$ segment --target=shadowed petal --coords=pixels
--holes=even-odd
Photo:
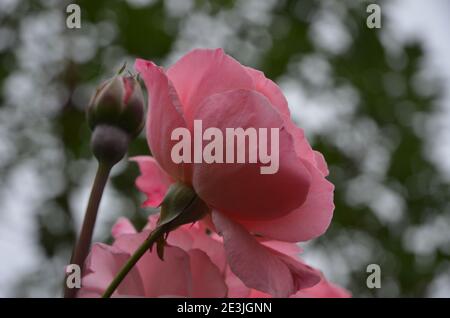
[[[171,140],[171,135],[175,128],[186,127],[182,112],[183,111],[176,92],[163,70],[152,62],[141,59],[137,59],[135,63],[135,68],[139,73],[144,81],[149,95],[148,101],[147,128],[146,134],[148,143],[153,155],[163,169],[175,179],[184,180],[189,180],[189,168],[188,164],[175,164],[171,158],[171,153],[172,147],[178,142]]]
[[[213,211],[213,220],[217,228],[223,237],[225,249],[230,266],[235,275],[241,279],[247,287],[253,288],[270,294],[276,297],[287,297],[304,288],[312,287],[320,281],[320,277],[315,270],[306,265],[299,262],[289,256],[280,253],[272,249],[261,244],[240,225],[232,221],[217,211]]]
[[[311,187],[305,202],[298,208],[289,214],[269,222],[260,221],[242,222],[243,225],[250,231],[261,235],[270,239],[292,242],[306,241],[319,236],[325,232],[331,221],[334,209],[333,196],[334,186],[322,175],[320,171],[311,164],[305,161],[304,163],[311,175]]]

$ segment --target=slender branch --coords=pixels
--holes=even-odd
[[[98,210],[105,186],[107,182],[109,175],[112,166],[103,163],[99,163],[86,210],[82,227],[79,238],[73,252],[70,264],[79,265],[81,269],[88,254],[91,243]],[[69,289],[65,283],[65,289],[64,298],[71,298],[75,297],[76,289]]]
[[[144,254],[151,246],[159,238],[163,235],[165,230],[164,226],[158,226],[138,248],[134,253],[128,260],[120,270],[108,287],[102,296],[104,298],[109,298],[114,292],[126,276],[131,270],[134,266]]]

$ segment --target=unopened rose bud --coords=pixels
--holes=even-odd
[[[144,97],[138,81],[132,76],[117,76],[107,81],[100,86],[93,97],[88,108],[88,122],[93,131],[98,124],[106,124],[115,126],[122,129],[129,134],[132,138],[138,135],[144,126]]]
[[[127,150],[129,141],[136,137],[141,131],[144,125],[144,97],[138,81],[132,76],[122,76],[118,75],[100,85],[92,98],[87,110],[87,115],[88,123],[93,132],[91,143],[92,149],[94,154],[99,161],[107,163],[114,164],[123,158]]]

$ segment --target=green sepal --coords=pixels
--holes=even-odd
[[[208,206],[196,193],[193,188],[181,182],[177,182],[170,187],[161,205],[160,217],[154,231],[160,232],[159,237],[155,240],[157,252],[160,259],[163,260],[164,252],[164,248],[167,244],[166,240],[171,231],[185,224],[193,223],[200,220],[210,212],[210,208]]]

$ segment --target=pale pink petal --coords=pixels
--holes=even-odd
[[[176,92],[163,70],[152,62],[140,59],[136,59],[135,68],[139,73],[144,81],[149,95],[148,102],[147,129],[146,133],[148,143],[153,155],[164,170],[174,178],[186,181],[189,179],[189,165],[184,163],[182,164],[175,164],[171,158],[171,153],[172,147],[178,142],[171,139],[171,135],[174,130],[179,127],[187,127],[182,112],[182,107],[180,103]]]
[[[85,263],[85,273],[82,280],[82,293],[78,296],[96,294],[100,297],[130,256],[128,252],[124,251],[119,248],[98,243],[93,245],[92,249]],[[134,296],[143,295],[144,291],[142,283],[142,279],[137,269],[133,268],[117,289],[113,296],[127,295]]]
[[[321,171],[324,176],[328,176],[329,173],[328,166],[323,155],[319,152],[318,151],[314,151],[314,157],[316,165],[317,168]]]
[[[121,235],[126,234],[132,234],[136,233],[136,230],[132,224],[128,219],[124,217],[120,217],[113,226],[111,231],[112,235],[115,239]]]
[[[226,283],[228,287],[228,295],[226,295],[230,298],[245,298],[249,297],[250,293],[251,290],[234,274],[228,266],[226,269]]]
[[[160,295],[175,295],[188,297],[192,292],[192,279],[189,262],[189,258],[186,252],[176,247],[166,246],[164,250],[164,260],[162,261],[158,256],[156,252],[148,253],[142,258],[138,264],[138,267],[144,283],[146,297],[156,297]]]
[[[188,251],[193,248],[193,241],[194,241],[192,233],[188,230],[183,227],[179,227],[179,228],[169,233],[167,239],[167,243],[173,246],[179,247],[185,251]]]
[[[266,293],[263,292],[258,290],[253,289],[250,291],[249,298],[272,298],[272,296],[270,294]],[[290,299],[292,297],[291,295]]]
[[[201,228],[197,229],[191,229],[190,232],[193,238],[192,249],[199,249],[206,253],[211,260],[223,274],[225,270],[226,264],[226,257],[224,248],[222,243],[220,239],[215,238],[216,233],[208,234]]]
[[[190,259],[190,265],[192,276],[192,280],[193,284],[191,297],[198,298],[222,298],[227,296],[227,287],[225,283],[224,278],[220,270],[213,263],[205,252],[198,249],[193,249],[189,251]]]
[[[210,127],[215,127],[221,130],[224,137],[228,128],[254,128],[258,133],[258,128],[266,128],[270,136],[270,128],[279,129],[279,167],[275,174],[261,174],[260,168],[268,165],[260,163],[228,163],[194,164],[193,173],[193,186],[200,197],[209,205],[234,218],[245,220],[267,220],[285,215],[301,205],[305,201],[310,185],[310,177],[309,173],[298,156],[292,149],[294,148],[292,136],[284,128],[284,122],[280,115],[270,104],[267,98],[258,92],[245,90],[236,90],[208,97],[198,109],[194,118],[203,120],[203,129]],[[246,162],[251,151],[258,151],[258,148],[248,147],[247,141],[246,152]],[[235,154],[234,162],[238,161]],[[224,148],[223,153],[227,153]]]
[[[143,230],[153,231],[156,228],[158,220],[159,220],[159,213],[155,213],[148,216],[147,221],[148,221],[146,225]]]
[[[325,178],[320,171],[308,162],[304,161],[305,167],[307,167],[311,176],[311,186],[306,200],[303,205],[287,215],[269,222],[262,221],[242,222],[243,225],[250,231],[261,235],[270,239],[292,242],[306,241],[319,236],[326,231],[331,221],[334,209],[333,196],[334,186],[328,181]]]
[[[187,224],[180,227],[176,230],[169,233],[167,240],[168,244],[181,248],[186,251],[194,249],[199,249],[206,253],[213,263],[218,267],[221,272],[225,271],[226,261],[226,257],[221,238],[217,234],[213,233],[207,234],[205,227],[197,223],[193,224]]]
[[[283,254],[288,255],[295,258],[299,256],[303,251],[298,244],[288,242],[276,241],[262,241],[261,243],[266,246]]]
[[[171,183],[173,183],[172,178],[164,172],[155,159],[150,156],[138,156],[129,159],[136,162],[137,162],[140,170],[140,176],[137,177],[136,182],[137,188],[147,196],[147,200],[143,204],[144,207],[157,207],[161,204],[168,189]]]
[[[192,115],[195,108],[199,106],[205,98],[213,94],[241,88],[250,89],[254,88],[253,82],[241,64],[227,54],[221,49],[196,49],[183,56],[183,57],[167,70],[167,74],[174,85],[184,107],[184,115],[188,126],[192,121]]]
[[[162,261],[157,254],[155,248],[150,252],[145,253],[136,265],[142,279],[144,286],[146,297],[157,297],[161,295],[174,295],[188,297],[192,292],[192,278],[190,270],[190,259],[188,254],[180,248],[172,246],[166,246],[164,250],[164,260]],[[113,246],[133,253],[149,235],[148,230],[140,233],[131,235],[122,235],[115,241]]]
[[[280,253],[261,244],[240,225],[233,222],[225,216],[217,211],[213,211],[213,219],[214,223],[224,239],[224,245],[230,267],[235,274],[242,280],[247,287],[253,288],[270,294],[276,297],[287,297],[301,289],[311,287],[320,282],[320,277],[315,270],[306,265],[299,262],[291,257]]]
[[[278,86],[278,85],[271,80],[266,78],[263,72],[254,69],[246,66],[246,70],[253,80],[256,90],[267,97],[273,106],[276,107],[279,112],[289,117],[290,113],[287,100]]]
[[[295,150],[299,156],[301,158],[309,162],[315,166],[325,177],[329,174],[327,165],[323,156],[320,152],[314,151],[307,140],[303,130],[297,126],[295,124],[293,121],[286,117],[284,117],[285,121],[285,126],[289,133],[293,136],[294,140]]]
[[[327,281],[323,278],[319,283],[312,287],[301,290],[289,297],[291,298],[351,298],[351,293],[343,288]],[[252,289],[249,295],[249,298],[271,298],[271,295],[254,289]]]
[[[314,162],[314,153],[310,145],[307,140],[303,130],[299,127],[291,120],[288,120],[285,116],[285,124],[286,128],[293,137],[294,139],[294,148],[297,153],[301,158],[310,162]]]

